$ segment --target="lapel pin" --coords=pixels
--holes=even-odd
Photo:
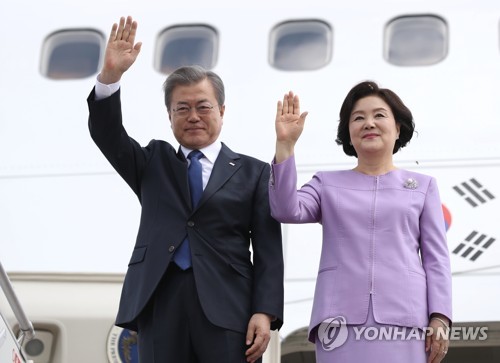
[[[231,162],[228,163],[232,166],[235,166],[235,163]]]

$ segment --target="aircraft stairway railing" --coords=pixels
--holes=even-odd
[[[16,349],[19,353],[21,347],[25,341],[28,341],[34,338],[35,332],[33,325],[26,315],[19,301],[8,276],[0,261],[0,286],[11,308],[18,323],[19,327],[19,335],[15,341]],[[12,334],[12,330],[10,328],[10,334]],[[4,330],[4,334],[6,333]]]

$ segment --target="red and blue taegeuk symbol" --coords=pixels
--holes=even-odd
[[[452,219],[451,214],[448,208],[443,204],[442,203],[442,208],[443,212],[445,225],[446,231],[448,231],[451,225]]]

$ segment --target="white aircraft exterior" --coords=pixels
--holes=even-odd
[[[398,93],[413,113],[418,133],[395,157],[396,165],[435,176],[441,192],[453,275],[454,327],[488,327],[488,339],[454,339],[446,360],[450,362],[497,362],[500,357],[500,225],[497,218],[500,213],[500,2],[496,0],[410,0],[346,1],[310,0],[306,2],[268,1],[244,3],[216,0],[208,2],[114,1],[34,1],[0,2],[2,18],[0,74],[0,261],[8,272],[17,295],[36,331],[35,343],[22,349],[24,357],[37,363],[130,362],[116,342],[126,340],[133,356],[134,336],[113,327],[123,277],[135,240],[140,214],[140,203],[93,143],[88,132],[86,98],[95,82],[112,22],[130,14],[140,23],[136,40],[144,42],[140,56],[122,80],[122,101],[125,127],[143,146],[151,139],[164,139],[177,146],[170,129],[161,87],[169,71],[179,65],[198,63],[218,73],[226,84],[226,111],[221,139],[235,150],[270,162],[274,153],[274,122],[276,103],[289,89],[300,95],[302,109],[309,111],[305,130],[296,148],[300,184],[310,179],[315,171],[351,168],[355,163],[335,143],[339,108],[350,87],[368,78]],[[321,249],[321,228],[317,225],[283,225],[285,264],[285,324],[273,338],[264,362],[314,362],[314,346],[305,340]],[[0,311],[15,333],[19,327],[7,301],[0,296]]]

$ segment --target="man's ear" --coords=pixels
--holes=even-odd
[[[219,105],[220,117],[223,118],[225,111],[225,105],[221,105],[220,107]]]

